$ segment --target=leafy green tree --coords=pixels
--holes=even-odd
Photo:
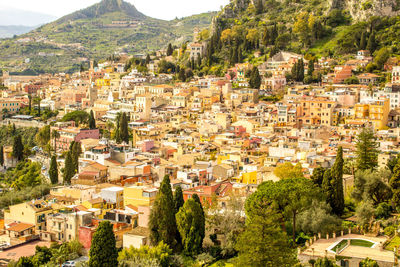
[[[355,200],[359,201],[366,200],[371,200],[375,206],[382,202],[389,201],[392,196],[392,192],[391,188],[388,183],[389,179],[391,182],[391,172],[388,170],[382,170],[377,171],[367,170],[360,170],[355,173],[354,180],[354,188],[352,192],[352,196]]]
[[[108,221],[101,221],[93,236],[92,242],[89,254],[89,266],[92,267],[104,266],[107,267],[118,267],[118,254],[116,246],[116,240],[113,232],[113,228],[112,224]]]
[[[344,80],[344,84],[350,85],[351,84],[359,84],[359,80],[356,76],[352,75],[351,77],[347,78]]]
[[[4,165],[4,147],[2,146],[0,146],[0,166],[3,167]]]
[[[176,239],[177,233],[177,228],[175,214],[175,208],[171,186],[169,177],[170,176],[166,175],[161,183],[159,191],[154,202],[154,204],[150,214],[149,222],[150,238],[151,243],[155,245],[162,241],[173,249],[177,248],[177,243]]]
[[[86,123],[89,118],[89,114],[87,112],[79,110],[75,111],[65,114],[61,120],[62,121],[66,122],[67,121],[74,121],[77,126],[81,124],[82,124]]]
[[[317,259],[314,265],[312,266],[315,267],[339,267],[335,262],[325,257],[326,258],[320,259],[322,258]]]
[[[174,197],[174,202],[175,212],[176,214],[183,205],[184,203],[184,201],[182,189],[179,185],[175,190]]]
[[[21,135],[18,135],[14,137],[13,148],[13,156],[19,161],[21,161],[24,157],[24,146],[22,142]]]
[[[393,174],[394,169],[400,159],[400,154],[396,154],[398,155],[394,157],[393,156],[388,160],[386,165],[388,169],[389,169],[392,174]]]
[[[38,145],[42,147],[44,149],[49,142],[51,137],[50,129],[50,125],[45,125],[47,126],[42,127],[38,132],[35,137],[36,142],[37,140]]]
[[[279,221],[279,216],[274,208],[272,201],[267,203],[264,216],[256,215],[250,217],[244,232],[239,237],[236,246],[238,253],[237,266],[255,266],[259,267],[270,266],[294,266],[297,262],[296,252],[289,242],[287,235],[282,230],[277,222]]]
[[[365,259],[364,259],[359,263],[359,267],[379,267],[378,263],[374,260],[367,258]]]
[[[261,79],[258,68],[254,66],[251,72],[250,81],[249,79],[249,84],[251,88],[259,89],[261,85]]]
[[[321,233],[323,234],[332,232],[340,229],[341,225],[341,221],[338,217],[331,214],[331,209],[330,205],[325,202],[325,201],[313,200],[311,207],[299,214],[298,219],[298,229],[305,233],[310,234],[314,234]]]
[[[362,129],[362,130],[357,137],[356,145],[357,165],[357,169],[361,170],[374,169],[378,166],[378,143],[372,129],[367,127]]]
[[[289,162],[285,162],[285,163],[279,165],[274,169],[274,173],[277,177],[281,179],[298,178],[303,178],[304,176],[301,164],[299,163],[295,165]]]
[[[380,49],[376,52],[375,58],[374,56],[374,61],[376,65],[379,70],[383,70],[384,66],[384,65],[390,57],[390,53],[388,49],[385,47],[384,47]]]
[[[326,169],[320,166],[314,169],[312,175],[311,174],[311,179],[316,186],[321,187],[323,182],[324,174],[326,170]]]
[[[357,206],[356,212],[357,222],[361,225],[366,225],[370,223],[372,221],[371,220],[375,214],[375,211],[372,202],[368,200],[366,200]]]
[[[92,129],[96,129],[96,122],[94,116],[93,110],[91,110],[89,116],[89,128]]]
[[[160,266],[164,267],[171,266],[172,256],[172,250],[165,244],[161,241],[157,246],[153,247],[145,246],[141,246],[140,248],[136,248],[132,246],[129,248],[125,248],[119,253],[118,258],[119,263],[125,266],[125,264],[128,266]]]
[[[388,219],[390,217],[391,213],[391,207],[388,203],[384,202],[381,202],[377,207],[375,211],[375,217],[379,219]]]
[[[57,164],[56,155],[53,155],[51,158],[49,173],[50,180],[52,184],[57,184],[58,182],[58,168]]]
[[[177,225],[182,241],[183,250],[186,255],[194,256],[200,253],[202,246],[204,235],[204,231],[205,227],[204,222],[205,222],[201,207],[196,201],[192,199],[188,199],[180,210],[176,215],[176,219]]]
[[[334,205],[333,212],[338,215],[342,215],[344,208],[344,201],[343,180],[343,168],[344,164],[343,155],[343,150],[341,146],[340,146],[337,151],[336,159],[334,164],[331,170],[332,177],[334,185],[335,194],[334,201],[333,200]]]
[[[72,152],[70,151],[68,151],[66,155],[65,162],[63,177],[63,180],[65,184],[69,184],[71,183],[71,179],[74,175],[75,174],[74,169],[74,165],[72,157]]]
[[[173,49],[171,43],[169,43],[167,49],[167,56],[171,56],[173,53]]]
[[[31,257],[23,257],[25,256],[22,257],[18,260],[17,265],[19,267],[34,267]]]

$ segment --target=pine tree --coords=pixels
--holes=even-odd
[[[168,44],[167,52],[167,56],[171,56],[173,53],[173,49],[171,43]]]
[[[54,154],[51,158],[49,173],[50,180],[52,184],[57,184],[58,182],[58,169],[56,157]]]
[[[129,133],[128,124],[128,120],[127,116],[125,112],[123,112],[121,117],[120,124],[120,131],[121,141],[127,143],[128,145],[129,141]]]
[[[184,201],[182,189],[179,185],[175,190],[174,197],[174,202],[175,212],[176,214],[183,205],[184,203]]]
[[[89,116],[89,128],[92,129],[96,129],[96,122],[94,116],[93,110],[91,110]]]
[[[188,199],[180,210],[176,215],[176,219],[177,225],[180,235],[182,238],[183,252],[187,255],[193,256],[199,254],[201,250],[204,237],[202,234],[202,232],[205,227],[204,223],[205,219],[200,205],[196,201],[192,199]]]
[[[65,160],[63,178],[65,184],[69,184],[71,183],[71,179],[74,175],[74,166],[71,153],[73,152],[69,151],[68,150]]]
[[[362,50],[366,49],[366,33],[365,31],[363,32],[362,33],[360,41],[359,50]]]
[[[20,135],[18,135],[14,137],[13,148],[13,156],[19,161],[21,161],[24,157],[23,153],[24,149],[24,144],[23,146],[22,140]]]
[[[4,164],[4,150],[3,146],[0,146],[0,164],[2,168]]]
[[[116,246],[116,241],[115,236],[113,232],[113,228],[112,224],[108,221],[102,221],[99,225],[94,234],[93,237],[89,254],[89,267],[97,267],[101,266],[108,267],[118,267],[118,254]]]
[[[376,50],[377,46],[377,45],[375,37],[375,31],[372,31],[372,32],[369,37],[367,45],[367,50],[369,50],[371,54]]]
[[[362,129],[362,130],[357,137],[356,147],[357,163],[356,161],[357,169],[362,170],[375,169],[378,165],[378,148],[379,144],[377,142],[372,129],[367,127]]]
[[[333,211],[335,214],[340,215],[343,213],[344,205],[343,179],[343,167],[344,163],[343,156],[343,151],[342,147],[339,147],[337,153],[335,162],[331,170],[332,179],[334,184],[335,196],[333,202],[334,204]]]
[[[261,85],[261,78],[257,67],[253,67],[250,77],[249,84],[251,88],[259,89]]]
[[[176,240],[177,232],[177,228],[175,214],[175,209],[172,191],[169,177],[170,176],[166,175],[161,183],[159,191],[154,202],[153,207],[151,210],[149,221],[150,239],[151,243],[155,245],[162,241],[171,247],[171,248],[176,249],[178,245]]]

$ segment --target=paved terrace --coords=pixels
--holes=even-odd
[[[371,237],[362,235],[352,234],[348,234],[346,235],[337,237],[337,238],[324,239],[324,238],[319,239],[311,245],[304,251],[299,255],[300,258],[317,257],[335,257],[335,253],[329,251],[329,247],[343,239],[363,239],[372,241],[378,243],[375,247],[371,248],[350,245],[342,251],[338,255],[347,257],[358,258],[363,259],[368,257],[379,261],[388,262],[394,262],[394,257],[393,252],[386,250],[382,250],[381,245],[388,239],[385,237]]]

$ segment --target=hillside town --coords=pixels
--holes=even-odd
[[[2,127],[24,128],[28,127],[49,128],[48,146],[39,144],[30,149],[25,160],[40,163],[43,183],[50,183],[50,155],[56,155],[57,180],[46,194],[4,207],[0,239],[4,252],[0,252],[3,263],[35,254],[34,242],[41,245],[78,240],[86,251],[90,249],[93,236],[100,222],[106,220],[111,223],[118,248],[139,247],[150,244],[149,217],[163,178],[169,177],[172,190],[181,189],[184,201],[190,199],[197,193],[203,207],[223,211],[233,199],[244,200],[257,190],[257,186],[266,181],[278,181],[292,174],[311,179],[318,168],[330,168],[334,166],[338,148],[342,148],[344,163],[343,188],[346,197],[354,190],[357,142],[357,137],[363,129],[371,129],[379,143],[377,159],[377,169],[383,168],[398,155],[400,112],[400,66],[395,58],[388,60],[384,67],[384,76],[360,71],[374,60],[369,51],[363,49],[340,66],[330,58],[322,58],[310,64],[302,55],[281,51],[256,68],[249,63],[238,63],[222,77],[212,76],[194,77],[185,82],[175,81],[172,74],[158,73],[160,60],[152,59],[147,65],[148,72],[144,73],[132,68],[127,72],[125,63],[109,61],[96,64],[92,61],[88,70],[70,74],[59,73],[34,76],[19,76],[3,71],[1,97]],[[367,257],[379,262],[379,266],[393,266],[394,252],[383,248],[388,238],[374,221],[374,235],[365,236],[365,228],[351,229],[361,221],[353,214],[343,219],[350,225],[339,233],[334,231],[314,234],[298,252],[298,258],[305,262],[312,257],[334,256],[338,253],[331,248],[341,235],[353,239],[369,240],[374,245],[370,248],[349,247],[350,266],[354,266]],[[286,77],[299,62],[303,63],[305,76],[311,71],[325,70],[326,74],[318,82],[307,85],[300,82],[287,81]],[[4,172],[17,167],[19,161],[11,144],[2,148]],[[78,143],[77,167],[70,177],[66,177],[68,156]],[[191,43],[187,52],[192,57],[201,56],[205,50],[201,43]],[[260,74],[259,88],[251,88],[249,74],[255,69]],[[346,82],[354,77],[359,81],[353,85]],[[89,121],[79,118],[83,114],[90,115]],[[226,237],[217,235],[220,242]],[[17,190],[12,186],[3,190]],[[42,114],[52,114],[44,118]]]

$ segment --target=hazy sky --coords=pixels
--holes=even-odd
[[[161,19],[173,19],[176,17],[181,17],[211,11],[216,11],[220,10],[220,7],[229,3],[229,0],[125,0],[128,2],[132,3],[139,11],[148,16]],[[72,12],[89,6],[101,0],[13,0],[11,1],[3,1],[7,3],[0,3],[0,8],[10,8],[21,9],[48,14],[58,17],[68,14]]]

